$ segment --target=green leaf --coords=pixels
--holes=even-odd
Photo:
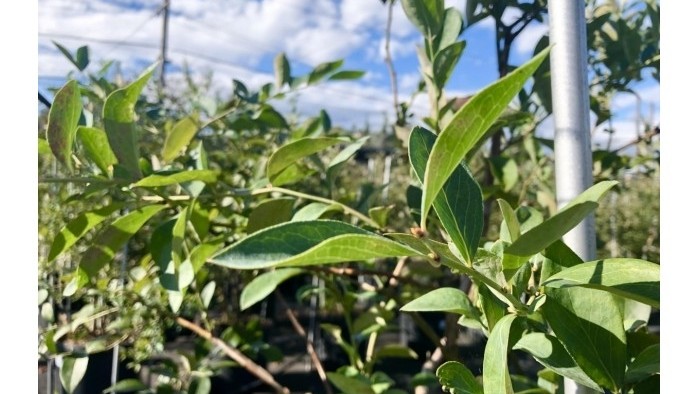
[[[113,259],[116,254],[139,229],[152,217],[161,210],[165,208],[165,205],[148,205],[132,211],[126,215],[117,219],[99,233],[88,250],[84,253],[80,262],[79,271],[79,276],[88,278],[95,275],[108,263]]]
[[[546,288],[547,300],[541,308],[542,313],[556,336],[581,369],[598,385],[609,390],[616,391],[623,386],[627,349],[620,300],[609,293],[598,290],[578,287],[560,289]]]
[[[291,82],[290,65],[288,60],[284,53],[279,53],[275,58],[274,63],[275,85],[277,89],[281,89],[285,84],[289,84]]]
[[[70,170],[73,168],[72,159],[72,155],[73,145],[82,108],[82,104],[78,85],[76,81],[72,80],[66,83],[56,94],[52,105],[49,111],[46,138],[54,155],[60,163]]]
[[[562,288],[580,286],[602,290],[646,304],[656,308],[660,308],[660,265],[643,260],[622,258],[615,258],[588,262],[568,268],[550,277],[542,285],[552,288]]]
[[[235,269],[258,269],[270,267],[315,265],[349,261],[363,260],[380,257],[413,256],[419,253],[391,240],[346,223],[327,220],[317,220],[302,222],[289,222],[261,230],[226,248],[212,258],[212,263]]]
[[[493,293],[487,285],[481,284],[478,288],[480,298],[481,308],[483,311],[489,331],[493,332],[497,323],[505,316],[507,309],[507,305],[497,297]]]
[[[207,376],[195,376],[192,380],[188,389],[187,394],[209,394],[211,391],[211,379]]]
[[[449,177],[436,196],[433,204],[436,212],[441,222],[462,255],[466,262],[472,262],[476,253],[483,228],[483,208],[482,193],[478,183],[474,180],[465,167],[459,166]],[[439,137],[427,130],[416,126],[409,137],[409,155],[411,166],[421,180],[426,168],[429,155]]]
[[[509,342],[512,324],[517,317],[516,315],[510,314],[500,319],[492,330],[487,342],[484,354],[483,367],[483,378],[484,392],[491,394],[514,394],[510,376],[508,369],[507,357],[509,350]]]
[[[545,59],[550,50],[545,50],[531,60],[503,78],[484,89],[471,98],[455,115],[452,120],[437,138],[427,163],[424,179],[424,189],[421,208],[421,227],[425,228],[428,212],[436,197],[455,169],[460,163],[467,153],[496,120],[512,99],[522,88],[525,82]]]
[[[77,130],[77,136],[84,148],[87,155],[100,169],[104,175],[111,176],[111,166],[117,163],[117,159],[110,147],[109,144],[106,133],[102,130],[97,128],[81,126]]]
[[[594,389],[600,392],[604,391],[583,372],[556,337],[542,333],[531,333],[525,335],[514,345],[513,349],[526,351],[530,354],[541,364],[554,371],[558,374],[573,380],[580,384]]]
[[[448,392],[451,394],[484,394],[483,386],[479,383],[469,369],[459,362],[453,361],[448,361],[440,366],[436,371],[437,376],[441,386],[443,386],[443,390]]]
[[[443,88],[449,79],[466,46],[466,41],[460,41],[446,47],[438,52],[433,63],[433,73],[435,84],[439,89]]]
[[[129,393],[142,390],[146,390],[149,388],[140,381],[141,380],[135,379],[126,379],[118,382],[102,391],[102,393],[122,393],[124,392]]]
[[[258,204],[254,210],[249,214],[247,228],[246,230],[249,234],[264,228],[288,221],[293,217],[293,209],[296,199],[288,197],[283,197],[281,198],[271,199],[265,200]]]
[[[62,386],[69,394],[73,393],[84,376],[87,369],[89,358],[86,356],[82,357],[64,356],[62,362],[60,369],[60,378]]]
[[[631,363],[625,375],[625,383],[630,384],[639,382],[649,377],[660,373],[660,345],[656,344],[648,347],[641,352]]]
[[[392,205],[386,206],[374,207],[369,209],[368,213],[371,219],[375,221],[381,228],[385,228],[387,226],[387,222],[389,218],[389,212],[395,207]]]
[[[374,355],[373,360],[378,360],[384,358],[404,358],[417,359],[418,355],[411,349],[405,346],[397,344],[387,344],[380,348]]]
[[[82,71],[88,66],[89,62],[89,54],[88,47],[86,46],[82,46],[77,49],[76,56],[75,61],[76,59],[76,65],[80,72],[81,71]]]
[[[617,181],[603,181],[591,187],[572,200],[556,214],[537,226],[524,233],[505,250],[505,253],[517,256],[528,257],[533,255],[543,250],[553,243],[558,240],[576,226],[598,206],[598,201],[607,191],[618,183]]]
[[[139,167],[138,132],[134,121],[135,119],[134,107],[144,87],[153,73],[157,64],[153,64],[135,81],[124,88],[116,90],[107,97],[103,110],[105,129],[111,147],[118,160],[119,164],[126,168],[132,178],[137,179],[141,177],[141,171]]]
[[[190,262],[192,263],[193,269],[195,273],[199,271],[209,257],[210,257],[222,247],[222,242],[204,242],[194,247],[191,252],[189,258]]]
[[[500,238],[507,242],[514,242],[520,235],[520,225],[516,217],[515,212],[511,207],[506,201],[502,199],[498,199],[497,201],[503,217],[503,222],[501,225]]]
[[[182,119],[176,123],[167,135],[161,153],[164,163],[169,163],[179,155],[183,148],[187,147],[199,129],[199,118],[197,113],[195,113]]]
[[[366,71],[356,70],[344,70],[333,74],[327,80],[354,80],[359,79],[363,77]]]
[[[400,0],[405,13],[408,18],[429,41],[440,33],[442,24],[442,20],[444,13],[444,0]]]
[[[242,311],[262,300],[272,293],[281,283],[294,276],[301,274],[305,272],[303,269],[295,268],[283,268],[275,270],[257,276],[244,287],[240,297],[240,310]]]
[[[272,184],[278,186],[282,184],[278,179],[282,172],[299,160],[322,150],[333,145],[343,142],[348,142],[347,139],[323,137],[313,138],[308,137],[297,140],[282,147],[273,153],[268,161],[266,170],[267,176]]]
[[[349,377],[335,372],[328,372],[327,376],[331,383],[339,389],[345,394],[376,394],[369,383],[368,383],[353,377]]]
[[[352,143],[348,145],[332,159],[328,166],[327,172],[332,179],[344,163],[351,159],[356,152],[366,143],[370,136],[365,136]]]
[[[489,165],[493,174],[505,192],[509,192],[516,184],[518,180],[518,168],[516,162],[511,158],[507,158],[503,156],[498,156],[489,158]]]
[[[441,288],[429,292],[403,306],[400,310],[406,312],[435,312],[440,311],[460,314],[468,317],[479,318],[479,313],[471,303],[467,296],[462,290],[454,288]]]
[[[79,71],[83,71],[89,63],[89,55],[87,46],[82,46],[77,49],[75,58],[73,55],[68,49],[52,40],[54,45],[58,48],[69,61],[74,64]]]
[[[438,47],[438,52],[452,44],[456,41],[462,31],[463,21],[460,12],[452,6],[445,11],[444,20],[440,37],[440,43]]]
[[[54,238],[46,261],[51,262],[59,255],[67,250],[92,229],[102,222],[113,213],[124,205],[120,203],[114,203],[92,211],[82,212],[75,218],[65,225]]]
[[[39,156],[43,156],[50,155],[51,153],[51,149],[47,140],[43,138],[39,137],[38,140],[38,148],[37,148]]]
[[[309,75],[308,80],[309,85],[313,84],[319,81],[336,70],[341,67],[344,61],[341,59],[331,62],[321,63],[312,70]]]
[[[301,208],[295,213],[291,220],[294,221],[306,221],[319,219],[324,213],[332,211],[338,211],[342,212],[343,210],[342,206],[338,204],[333,204],[331,205],[323,203],[317,202],[313,202]]]
[[[212,280],[204,286],[204,287],[200,293],[200,296],[202,301],[202,305],[203,305],[205,309],[209,307],[210,304],[214,294],[215,288],[216,290],[216,285],[215,281]]]
[[[215,183],[217,180],[218,172],[213,170],[187,170],[173,173],[170,171],[164,171],[160,173],[155,173],[142,179],[131,185],[132,188],[139,187],[159,187],[193,181],[201,181],[207,183]]]

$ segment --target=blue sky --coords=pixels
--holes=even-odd
[[[346,68],[366,70],[365,76],[359,81],[330,83],[304,90],[298,97],[297,108],[302,115],[313,115],[323,108],[327,110],[335,123],[348,127],[381,126],[387,118],[392,121],[392,104],[388,73],[384,60],[384,32],[387,8],[378,0],[171,0],[171,15],[169,23],[168,85],[175,88],[182,82],[182,66],[186,63],[199,76],[211,70],[214,78],[214,92],[230,92],[232,79],[238,79],[253,87],[272,81],[272,58],[282,50],[290,60],[293,74],[299,75],[319,63],[344,58]],[[38,26],[39,90],[50,97],[49,87],[61,86],[72,65],[52,45],[52,39],[73,50],[82,45],[90,46],[92,63],[90,70],[98,70],[101,60],[118,60],[122,71],[128,79],[159,58],[162,20],[157,11],[162,7],[162,0],[39,0]],[[472,94],[497,78],[493,22],[486,20],[468,29],[462,36],[467,42],[467,47],[447,87],[448,97]],[[400,4],[395,4],[392,31],[392,52],[397,73],[400,98],[406,100],[414,90],[419,78],[415,47],[422,39],[404,15]],[[636,99],[630,94],[619,94],[614,101],[616,135],[613,146],[634,139]],[[534,46],[547,29],[547,25],[534,22],[516,40],[510,63],[519,64],[531,57]],[[656,81],[649,80],[635,86],[643,100],[643,116],[658,119],[659,87]],[[411,110],[420,118],[428,112],[427,97],[418,96]],[[447,0],[446,4],[464,12],[465,0]],[[551,134],[551,122],[541,125],[541,135]],[[518,14],[509,8],[506,18],[515,18]],[[290,109],[289,103],[278,103],[281,110]]]

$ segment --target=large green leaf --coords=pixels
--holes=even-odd
[[[99,270],[112,260],[116,254],[137,231],[153,216],[166,207],[157,203],[156,205],[148,205],[132,211],[126,215],[117,219],[99,233],[88,250],[84,253],[80,262],[79,271],[79,275],[82,279],[80,285],[84,284],[84,280],[97,274]]]
[[[545,288],[547,299],[541,309],[553,332],[581,369],[598,385],[609,390],[615,391],[623,386],[627,351],[620,299],[609,293],[594,289],[575,287],[561,289]]]
[[[518,316],[510,314],[503,317],[497,322],[490,335],[487,342],[484,354],[483,367],[483,378],[484,392],[491,394],[514,394],[508,368],[507,356],[509,351],[509,342],[512,323]]]
[[[132,179],[137,179],[141,177],[141,172],[139,165],[138,131],[134,122],[135,118],[134,107],[143,89],[155,70],[156,64],[153,64],[135,81],[124,88],[116,90],[109,95],[104,103],[103,114],[105,129],[110,145],[119,162],[129,173]]]
[[[268,161],[266,172],[268,178],[273,185],[282,185],[280,179],[284,171],[301,159],[318,152],[330,146],[343,142],[348,142],[347,139],[339,138],[321,137],[315,138],[307,137],[292,142],[282,147],[273,153]]]
[[[626,372],[625,378],[626,384],[637,383],[649,377],[660,373],[660,345],[656,344],[657,345],[652,345],[643,350],[632,362]]]
[[[240,307],[241,311],[246,309],[265,298],[275,290],[281,283],[294,276],[306,272],[302,269],[298,268],[283,268],[262,274],[257,276],[245,286],[241,293],[240,300]]]
[[[180,281],[177,260],[173,258],[175,254],[173,251],[175,242],[174,238],[175,228],[177,223],[182,216],[180,215],[176,218],[170,219],[162,223],[154,230],[150,240],[149,247],[150,253],[159,268],[159,284],[166,290],[170,307],[175,312],[180,308],[182,300],[182,295],[180,289]]]
[[[80,382],[83,378],[87,369],[89,359],[86,355],[82,357],[64,356],[62,362],[60,369],[60,377],[61,383],[66,392],[70,394],[74,392]]]
[[[542,285],[555,288],[578,286],[593,288],[603,290],[650,305],[656,308],[660,308],[660,265],[643,260],[622,258],[615,258],[588,262],[568,268],[548,278]]]
[[[343,70],[338,72],[331,75],[328,79],[329,81],[336,80],[354,80],[362,78],[365,74],[365,71],[359,70]]]
[[[344,163],[351,159],[356,152],[366,143],[370,136],[365,136],[352,143],[348,145],[334,157],[328,165],[327,172],[331,178],[337,173]]]
[[[72,150],[76,132],[82,109],[82,105],[78,85],[76,81],[72,80],[66,83],[56,94],[52,105],[49,111],[46,138],[54,155],[61,164],[72,171]]]
[[[296,200],[295,198],[283,197],[282,198],[270,199],[260,202],[253,211],[249,214],[247,228],[246,230],[249,234],[267,227],[288,221],[292,218],[293,207]]]
[[[118,382],[113,385],[102,391],[102,393],[130,393],[148,389],[149,388],[138,379],[126,379]]]
[[[51,262],[59,255],[70,248],[72,246],[89,231],[102,222],[108,217],[124,205],[120,203],[114,203],[95,210],[83,212],[66,224],[54,238],[50,248],[47,260]]]
[[[463,159],[467,153],[496,120],[512,99],[522,88],[525,82],[545,59],[550,50],[544,50],[531,60],[500,80],[485,88],[470,99],[455,115],[452,120],[440,134],[437,139],[428,160],[424,178],[424,189],[421,208],[421,227],[425,228],[428,212],[436,197],[455,169]]]
[[[187,171],[173,172],[175,173],[169,171],[161,173],[155,173],[140,180],[132,185],[131,187],[159,187],[182,183],[193,181],[201,181],[207,183],[215,183],[217,180],[218,172],[213,170],[185,170]]]
[[[400,0],[405,13],[408,18],[429,41],[440,33],[442,24],[442,20],[444,13],[444,0]]]
[[[327,212],[333,211],[337,211],[342,212],[343,210],[342,206],[338,204],[334,204],[330,205],[325,203],[313,202],[306,205],[295,212],[291,220],[294,221],[303,221],[314,220],[318,219]]]
[[[483,228],[483,205],[481,189],[478,184],[469,173],[465,167],[459,166],[450,176],[436,197],[433,204],[442,224],[466,262],[470,262],[474,259]],[[409,156],[412,167],[421,180],[425,171],[429,155],[434,146],[437,137],[429,131],[420,127],[415,127],[409,138]]]
[[[556,337],[542,333],[532,333],[524,335],[514,346],[513,349],[518,350],[523,350],[531,354],[539,363],[563,376],[573,380],[578,383],[596,390],[602,392],[603,390],[583,372]]]
[[[182,119],[176,123],[167,135],[162,150],[162,156],[164,163],[168,163],[177,157],[180,153],[182,149],[187,147],[199,129],[199,121],[198,116],[196,113]]]
[[[380,257],[412,256],[419,255],[419,253],[399,243],[343,222],[324,220],[299,222],[289,222],[261,230],[226,248],[212,258],[212,263],[235,269],[258,269],[270,267],[315,265],[348,261],[363,260]]]
[[[529,257],[543,250],[553,243],[558,240],[572,229],[594,210],[598,205],[598,201],[607,191],[618,183],[617,181],[603,181],[591,187],[572,200],[556,214],[537,226],[524,233],[505,250],[505,253],[516,256]]]
[[[437,376],[441,386],[443,386],[443,390],[448,392],[451,394],[484,394],[483,388],[473,375],[470,370],[460,363],[455,361],[448,361],[440,366],[436,371]]]
[[[403,306],[401,310],[407,312],[436,312],[441,311],[455,313],[478,319],[479,317],[479,312],[471,303],[464,291],[454,288],[441,288],[429,292],[410,302]]]
[[[106,176],[111,176],[111,166],[117,163],[117,159],[110,147],[106,134],[103,130],[92,127],[79,126],[77,130],[77,134],[78,138],[85,149],[85,151],[88,156]]]
[[[503,222],[501,226],[500,236],[502,240],[513,243],[520,235],[520,225],[517,219],[515,212],[510,205],[506,201],[502,199],[498,199],[497,201],[503,217]]]

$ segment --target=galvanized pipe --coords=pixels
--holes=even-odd
[[[587,76],[587,55],[585,9],[585,0],[549,0],[548,4],[550,31],[550,41],[553,45],[550,56],[553,110],[555,129],[555,172],[557,203],[559,207],[566,205],[569,201],[592,185],[592,159],[590,135],[590,118],[589,95]],[[564,242],[586,261],[595,259],[595,232],[592,214],[580,224],[564,236]],[[569,379],[565,379],[565,394],[593,393],[594,391]]]

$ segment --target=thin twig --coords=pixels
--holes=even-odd
[[[281,295],[277,289],[275,293],[278,300],[282,305],[288,318],[297,334],[306,340],[306,349],[315,367],[327,394],[333,394],[333,391],[328,382],[326,373],[316,352],[304,329],[301,325],[290,307]]]
[[[398,99],[398,91],[396,78],[396,74],[390,50],[391,32],[391,28],[393,16],[393,12],[394,0],[390,0],[387,5],[388,10],[387,13],[387,19],[385,31],[385,59],[384,59],[388,69],[392,94],[393,98],[393,103],[396,114],[396,125],[403,125],[403,120],[401,116],[401,111]]]
[[[328,199],[279,187],[270,186],[254,190],[249,194],[253,195],[264,194],[276,192],[309,200],[325,203],[331,205],[336,205],[341,206],[345,214],[354,216],[364,222],[376,228],[381,228],[381,226],[372,219],[356,210],[348,206],[333,200]]]
[[[256,376],[262,381],[274,389],[278,393],[289,394],[290,390],[286,387],[280,385],[268,371],[243,354],[238,350],[229,346],[226,342],[214,336],[211,332],[204,329],[192,322],[181,317],[177,317],[176,322],[183,327],[190,330],[199,336],[207,340],[216,346],[221,348],[228,356],[252,374]]]
[[[429,373],[433,373],[436,369],[438,365],[443,359],[443,352],[442,347],[437,347],[433,352],[431,356],[425,361],[421,368],[421,372]],[[428,390],[427,386],[417,386],[414,391],[415,394],[427,394]],[[440,344],[444,346],[445,342],[445,338],[440,340]]]
[[[425,285],[409,277],[403,277],[390,272],[368,269],[358,269],[346,267],[342,268],[338,267],[328,267],[318,266],[316,267],[308,267],[313,270],[329,273],[334,275],[349,276],[374,275],[389,277],[389,279],[403,282],[414,285],[414,286],[425,287]]]

